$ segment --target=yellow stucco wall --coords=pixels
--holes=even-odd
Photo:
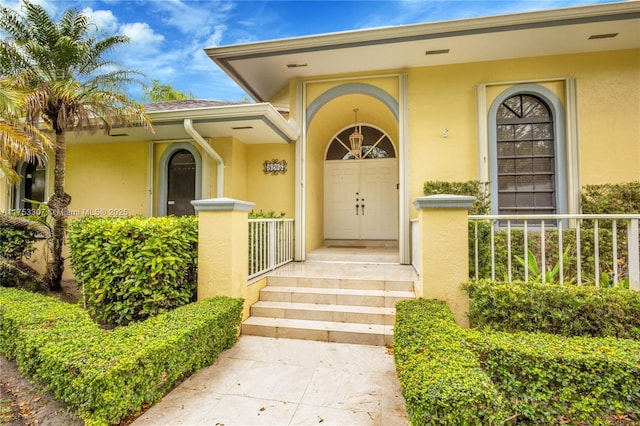
[[[67,147],[66,192],[72,196],[72,201],[68,209],[73,212],[117,216],[146,214],[147,143],[110,143],[108,144],[93,144],[71,145]]]
[[[460,181],[479,179],[478,152],[478,105],[477,84],[486,85],[486,109],[499,94],[516,84],[539,84],[554,93],[567,111],[567,79],[574,79],[576,83],[578,150],[576,157],[579,185],[640,180],[640,63],[640,49],[629,50],[531,58],[395,70],[376,71],[383,76],[361,75],[325,76],[305,81],[307,107],[321,95],[341,84],[358,83],[373,84],[398,100],[398,79],[389,73],[406,73],[408,84],[408,127],[410,179],[408,183],[410,201],[422,195],[422,184],[428,180]],[[359,108],[359,122],[382,127],[397,143],[398,127],[394,117],[379,114],[386,109],[379,102],[365,95],[347,95],[330,101],[318,111],[308,127],[306,168],[307,224],[307,250],[319,247],[323,237],[323,159],[327,143],[336,132],[353,122],[353,108]],[[292,114],[295,113],[295,88],[298,81],[293,79],[290,83]],[[448,138],[441,135],[448,128]],[[410,209],[412,218],[418,213]]]
[[[579,65],[581,71],[578,75],[578,101],[580,141],[581,171],[582,184],[596,184],[640,180],[640,50],[625,51],[587,55],[574,58],[570,63]]]
[[[640,50],[626,50],[620,51],[533,58],[412,69],[408,71],[409,91],[409,127],[411,146],[411,198],[421,195],[423,182],[427,180],[466,180],[478,178],[476,84],[490,84],[487,90],[487,108],[501,92],[516,83],[495,84],[501,82],[535,83],[545,87],[555,93],[566,108],[564,78],[575,78],[577,85],[579,160],[579,169],[581,184],[630,181],[640,179],[640,77]],[[442,133],[445,128],[449,128],[449,137],[443,138]]]
[[[263,145],[247,145],[246,154],[247,161],[246,174],[247,187],[246,196],[247,200],[255,203],[254,211],[258,212],[261,210],[265,212],[273,211],[277,214],[284,212],[286,218],[293,218],[295,214],[295,144],[265,144]],[[287,161],[287,171],[283,174],[264,174],[263,162],[273,160]]]
[[[211,138],[210,143],[213,148],[223,159],[225,164],[224,180],[224,197],[246,200],[246,145],[237,139],[230,137],[224,137],[222,138]],[[217,162],[211,161],[211,196],[216,197],[215,190],[217,183]]]

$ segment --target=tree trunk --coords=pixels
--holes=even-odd
[[[51,257],[47,265],[47,269],[45,277],[45,281],[50,290],[57,291],[61,290],[61,283],[64,266],[64,259],[62,255],[62,251],[65,241],[66,221],[68,214],[67,208],[71,200],[69,195],[64,192],[65,176],[66,154],[66,134],[64,129],[56,129],[55,154],[54,183],[54,193],[49,199],[48,206],[54,221],[53,229],[53,233],[50,245],[51,251]]]

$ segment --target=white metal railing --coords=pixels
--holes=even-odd
[[[488,278],[495,280],[497,276],[510,282],[515,279],[530,280],[566,282],[574,282],[578,284],[592,283],[596,285],[616,286],[628,281],[628,287],[640,291],[640,261],[639,226],[640,214],[615,214],[611,215],[469,215],[470,225],[471,250],[473,254],[472,275],[475,279]],[[497,248],[502,248],[501,256],[497,256]]]
[[[294,247],[293,243],[294,231],[294,219],[249,219],[249,241],[248,248],[249,252],[248,277],[250,279],[276,268],[293,260]]]

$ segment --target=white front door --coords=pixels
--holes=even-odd
[[[398,236],[398,164],[396,158],[380,159],[325,161],[325,181],[324,226],[326,239],[381,239],[396,240]]]

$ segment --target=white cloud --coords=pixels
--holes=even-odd
[[[155,50],[164,40],[164,36],[160,34],[155,33],[153,29],[145,22],[136,22],[134,23],[122,24],[119,30],[121,34],[127,36],[130,40],[130,45],[140,49]]]
[[[86,7],[81,11],[90,18],[92,23],[96,25],[101,33],[112,34],[117,32],[119,25],[117,17],[109,10],[94,10],[90,7]]]
[[[212,34],[208,37],[204,43],[203,48],[219,46],[223,36],[224,31],[228,28],[224,25],[216,25]]]
[[[167,0],[151,3],[164,15],[163,19],[164,23],[177,29],[184,34],[190,34],[198,36],[204,36],[210,33],[215,26],[223,22],[229,11],[233,8],[233,4],[225,0],[208,1],[204,3],[190,2],[179,0]]]

